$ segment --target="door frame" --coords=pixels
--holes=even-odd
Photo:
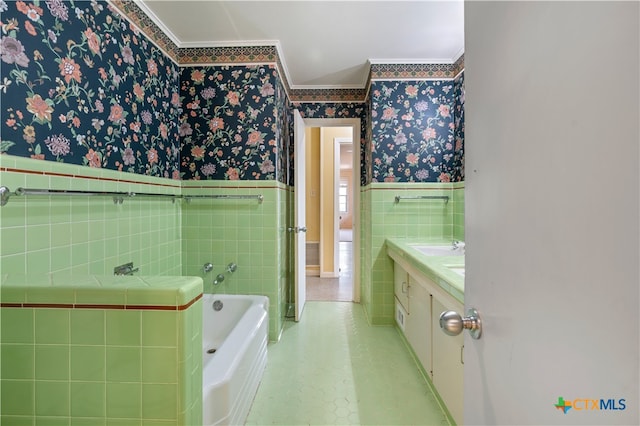
[[[294,148],[300,155],[296,156],[294,160],[294,179],[295,185],[293,193],[294,195],[294,227],[289,229],[294,233],[294,253],[295,261],[294,272],[295,278],[294,282],[295,312],[295,322],[300,321],[306,301],[306,201],[305,197],[306,187],[305,167],[304,169],[306,148],[305,139],[305,125],[299,110],[295,109],[293,112],[294,120]]]
[[[353,254],[353,273],[352,294],[353,302],[359,303],[361,294],[360,287],[360,266],[361,262],[360,255],[360,186],[361,172],[360,167],[361,145],[361,120],[358,118],[303,118],[306,127],[350,127],[352,131],[353,159]]]

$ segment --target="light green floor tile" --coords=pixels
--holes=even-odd
[[[268,361],[264,376],[247,420],[247,425],[289,424],[324,425],[353,424],[374,425],[448,425],[447,420],[394,327],[373,327],[368,325],[361,305],[344,302],[307,302],[301,323],[287,322],[280,342],[269,346]]]

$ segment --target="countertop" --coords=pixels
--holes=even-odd
[[[452,241],[436,240],[412,239],[396,238],[386,238],[386,244],[388,252],[392,256],[399,256],[438,285],[457,300],[464,304],[464,277],[453,271],[448,267],[464,267],[465,263],[464,256],[427,256],[412,246],[417,245],[450,245]]]

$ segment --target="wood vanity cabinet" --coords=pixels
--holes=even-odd
[[[439,327],[439,316],[444,311],[453,310],[459,313],[464,313],[463,304],[457,300],[426,276],[403,259],[390,255],[394,260],[394,291],[396,298],[406,312],[403,331],[406,338],[454,420],[459,425],[463,424],[463,348],[464,338],[463,334],[456,336],[446,335]]]

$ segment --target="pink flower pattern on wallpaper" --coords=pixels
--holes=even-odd
[[[464,180],[464,84],[462,75],[453,81],[372,81],[368,99],[363,103],[318,102],[289,103],[275,65],[186,67],[181,69],[104,0],[82,1],[45,0],[37,2],[0,0],[0,45],[2,108],[0,153],[177,179],[275,180],[292,184],[293,147],[292,110],[297,107],[305,118],[359,118],[361,122],[361,185],[376,182],[451,182]]]
[[[181,78],[181,93],[184,110],[180,117],[179,132],[182,138],[181,163],[182,180],[272,180],[283,179],[283,172],[277,169],[278,162],[282,155],[283,138],[281,129],[284,111],[284,97],[275,67],[266,65],[254,66],[213,66],[194,68],[183,68]]]
[[[177,179],[179,175],[179,139],[178,118],[181,108],[179,89],[179,68],[106,2],[96,0],[91,2],[51,0],[37,2],[0,0],[2,36],[0,43],[0,57],[3,83],[2,122],[0,152],[26,157]]]
[[[465,130],[465,123],[464,106],[465,100],[464,77],[464,73],[461,73],[454,81],[454,126],[455,130],[454,163],[456,167],[456,173],[454,175],[454,181],[463,181],[465,177],[465,159],[464,152]]]
[[[464,176],[461,163],[463,146],[463,116],[453,117],[464,109],[461,106],[463,86],[462,77],[454,81],[373,81],[371,87],[371,179],[375,182],[449,182],[462,180]]]

